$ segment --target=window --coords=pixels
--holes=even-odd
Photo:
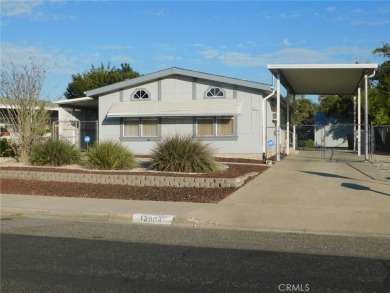
[[[226,117],[216,118],[213,117],[209,118],[198,118],[197,121],[197,136],[233,136],[234,134],[234,122],[232,117]]]
[[[140,136],[140,126],[139,119],[127,119],[127,117],[124,121],[124,136],[127,137],[136,137]]]
[[[214,119],[212,118],[199,118],[197,121],[198,127],[198,131],[197,135],[200,136],[213,136],[214,134]]]
[[[225,96],[225,94],[223,90],[219,87],[210,87],[206,92],[205,96],[207,97],[205,98],[224,98]]]
[[[134,100],[150,100],[150,95],[147,91],[143,89],[138,89],[140,90],[137,90],[133,93],[132,98]]]
[[[233,119],[231,118],[218,118],[217,121],[217,135],[220,136],[229,136],[233,135]]]
[[[124,137],[157,137],[158,135],[158,119],[152,118],[143,118],[145,119],[139,118],[125,118],[124,121]]]
[[[154,137],[158,136],[158,123],[157,119],[143,119],[142,122],[143,130],[143,134],[142,136],[150,137]]]

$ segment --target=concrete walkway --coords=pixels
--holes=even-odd
[[[300,155],[289,156],[219,203],[213,204],[180,203],[125,200],[113,200],[14,195],[1,195],[1,207],[2,217],[9,215],[31,217],[70,218],[80,220],[133,222],[133,214],[174,215],[173,225],[186,225],[244,229],[322,233],[390,237],[390,181],[371,164],[357,161],[343,160],[328,162],[304,153]]]

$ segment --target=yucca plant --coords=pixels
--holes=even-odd
[[[181,172],[202,173],[212,172],[218,170],[218,165],[214,159],[213,154],[213,150],[209,144],[194,139],[188,135],[177,135],[165,138],[158,142],[157,142],[155,147],[151,153],[151,162],[150,169],[161,171]]]
[[[131,169],[137,166],[136,160],[134,154],[125,146],[118,142],[106,141],[89,148],[86,155],[86,161],[85,163],[86,167],[93,169],[111,170],[126,169]]]
[[[30,163],[33,165],[43,166],[47,165],[52,166],[60,166],[74,164],[80,164],[81,160],[81,154],[80,150],[73,145],[63,140],[53,140],[51,139],[46,141],[35,144],[32,148],[30,155]]]

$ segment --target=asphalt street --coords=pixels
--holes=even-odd
[[[390,244],[388,239],[284,233],[173,227],[127,224],[97,223],[11,218],[1,218],[1,292],[207,292],[291,292],[293,288],[295,292],[389,292],[390,284]]]

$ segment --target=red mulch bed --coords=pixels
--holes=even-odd
[[[1,193],[6,194],[13,194],[36,195],[70,197],[87,198],[110,199],[144,200],[157,201],[189,202],[204,203],[215,203],[225,198],[239,188],[196,188],[154,187],[143,187],[122,185],[100,184],[74,183],[34,181],[11,179],[0,179]],[[229,178],[234,178],[252,172],[257,172],[261,173],[267,170],[269,167],[262,165],[234,164],[229,164],[229,169],[211,174],[191,174],[136,172],[115,172],[99,171],[103,173],[114,174],[130,174],[134,175],[138,174],[147,175],[202,177]],[[90,173],[97,171],[63,169],[59,168],[15,167],[2,167],[3,170],[27,170],[31,171]],[[252,176],[247,182],[254,178]]]
[[[120,185],[102,184],[73,183],[57,182],[30,181],[11,179],[1,179],[1,191],[5,194],[14,194],[37,195],[52,196],[69,197],[86,198],[109,199],[144,200],[157,201],[188,202],[205,203],[215,203],[225,198],[238,188],[194,188],[154,187],[144,187]]]

